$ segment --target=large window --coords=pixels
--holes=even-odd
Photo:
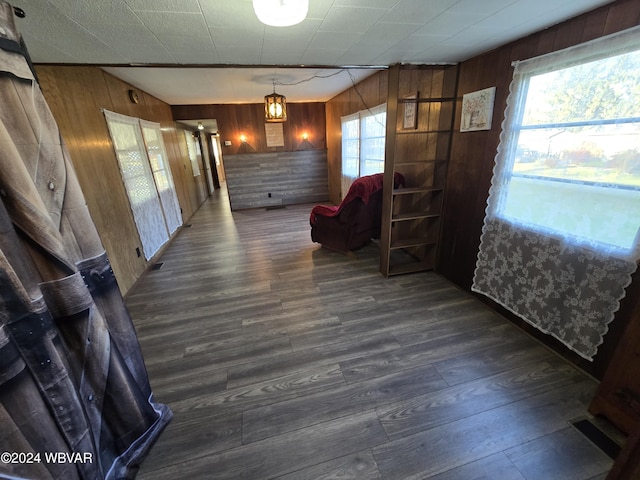
[[[385,137],[386,113],[386,108],[384,104],[377,107],[359,112],[342,118],[342,151],[343,175],[352,179],[371,174],[384,172]]]
[[[640,50],[612,54],[606,51],[578,61],[563,62],[523,74],[510,134],[512,138],[505,155],[503,181],[498,185],[500,197],[495,214],[511,222],[563,237],[568,241],[614,251],[623,256],[634,253],[640,222]]]
[[[516,62],[501,134],[472,289],[491,298],[542,331],[551,335],[588,360],[592,360],[605,335],[640,259],[640,27],[540,57]]]

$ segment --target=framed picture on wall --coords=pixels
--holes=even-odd
[[[490,130],[491,128],[496,86],[463,95],[462,108],[462,115],[460,127],[460,131],[464,132],[484,130]]]
[[[404,97],[403,102],[404,109],[403,114],[403,129],[417,129],[417,112],[418,114],[417,104],[418,92],[414,93],[414,94]]]
[[[282,123],[265,123],[265,129],[267,148],[276,147],[281,147],[285,146],[284,141],[283,128]]]

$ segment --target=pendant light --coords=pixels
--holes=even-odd
[[[272,94],[267,95],[264,97],[265,109],[265,122],[284,122],[287,120],[286,101],[286,97],[275,92],[275,80],[274,82],[274,89]]]
[[[308,10],[309,0],[253,0],[253,5],[255,13],[259,20],[266,25],[277,27],[285,27],[295,25],[301,22],[306,18]]]

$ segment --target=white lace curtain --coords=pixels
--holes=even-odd
[[[568,104],[581,101],[581,96],[592,105],[597,92],[616,87],[607,76],[611,70],[592,63],[617,56],[631,62],[640,62],[640,54],[633,56],[640,48],[640,29],[634,28],[618,34],[515,64],[494,170],[472,290],[489,297],[542,331],[553,336],[587,360],[593,360],[640,258],[639,239],[640,215],[640,69],[632,68],[618,81],[624,82],[625,88],[606,96],[607,108],[578,108],[561,120],[547,120],[561,116],[561,105],[543,96],[553,82],[566,81],[568,69],[588,64],[599,70],[585,76],[591,88],[568,90],[559,94],[574,97]],[[599,143],[608,134],[610,142],[603,148]],[[628,100],[616,102],[617,95]]]

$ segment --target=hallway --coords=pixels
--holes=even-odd
[[[596,383],[484,306],[481,302],[431,271],[385,279],[378,271],[377,246],[371,245],[348,257],[325,250],[310,241],[308,217],[312,205],[230,212],[226,190],[217,190],[172,242],[159,261],[162,267],[148,272],[128,295],[127,303],[138,332],[155,397],[173,410],[174,418],[140,469],[139,479],[230,479],[234,480],[397,479],[603,480],[613,462],[568,423],[584,416]]]

